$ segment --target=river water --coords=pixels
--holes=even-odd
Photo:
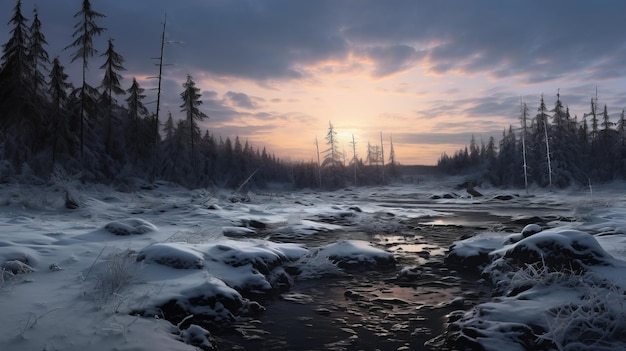
[[[441,350],[441,335],[445,332],[448,316],[489,300],[491,296],[490,288],[480,277],[461,274],[444,263],[446,252],[454,241],[487,231],[519,232],[526,223],[516,214],[525,213],[524,217],[538,219],[548,208],[522,199],[510,202],[492,201],[468,202],[461,204],[442,203],[430,200],[423,194],[386,195],[373,193],[365,197],[352,196],[349,202],[373,204],[383,208],[398,209],[423,208],[447,213],[446,216],[423,217],[401,220],[395,231],[363,231],[362,226],[347,230],[319,233],[312,237],[298,238],[267,232],[273,241],[300,243],[312,248],[344,239],[364,240],[393,253],[397,260],[396,266],[383,269],[347,269],[345,275],[306,281],[296,281],[288,291],[261,301],[267,310],[254,318],[244,320],[223,332],[214,334],[218,350]],[[412,276],[398,275],[403,268],[411,268]],[[550,205],[549,213],[558,215],[559,211]]]
[[[433,350],[427,342],[445,332],[448,314],[456,310],[469,309],[472,305],[487,301],[490,296],[489,288],[476,276],[464,276],[444,265],[444,259],[447,248],[456,240],[492,227],[504,219],[483,213],[463,214],[458,218],[450,217],[446,222],[434,223],[427,218],[403,224],[409,229],[399,234],[374,234],[357,231],[330,232],[315,237],[316,244],[330,243],[342,239],[366,240],[393,253],[397,260],[396,267],[381,269],[348,269],[345,276],[331,277],[306,281],[296,281],[289,291],[262,302],[267,310],[254,319],[248,319],[215,336],[219,350]],[[399,277],[399,270],[411,266],[415,275],[408,278]]]

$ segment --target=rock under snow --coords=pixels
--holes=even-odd
[[[541,264],[554,271],[571,270],[579,272],[584,271],[591,265],[610,265],[613,259],[600,245],[596,239],[591,234],[575,230],[565,229],[553,229],[540,232],[526,238],[512,245],[506,247],[493,253],[496,257],[501,256],[508,264],[519,267],[529,264]]]
[[[396,261],[392,253],[373,247],[367,242],[359,240],[345,240],[327,245],[319,249],[318,254],[334,261],[341,267],[357,268],[365,266],[394,266]]]
[[[153,262],[174,268],[181,269],[201,269],[204,267],[205,261],[202,253],[193,249],[192,245],[184,243],[158,243],[149,246],[140,251],[137,260],[142,261]]]
[[[144,234],[149,232],[158,231],[157,227],[150,223],[144,220],[137,218],[131,218],[123,220],[111,222],[105,225],[105,229],[111,233],[123,236],[137,234]]]

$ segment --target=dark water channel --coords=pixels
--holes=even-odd
[[[428,341],[444,333],[448,314],[457,310],[466,310],[489,299],[491,290],[475,276],[463,276],[444,265],[445,250],[456,240],[490,229],[512,231],[521,229],[521,225],[501,225],[510,219],[486,214],[464,212],[446,219],[423,218],[403,222],[403,230],[392,234],[374,234],[361,231],[333,232],[315,235],[315,243],[311,243],[311,238],[301,240],[305,245],[314,246],[346,239],[366,240],[393,253],[397,260],[397,266],[381,270],[347,270],[347,275],[304,281],[296,281],[289,291],[261,303],[268,309],[253,320],[245,320],[224,333],[214,334],[218,350],[435,350],[441,348],[429,345]],[[398,276],[402,268],[411,268],[409,276]],[[285,239],[281,241],[299,242],[297,238]],[[280,235],[271,240],[281,240]]]

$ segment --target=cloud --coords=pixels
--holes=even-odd
[[[108,15],[98,22],[108,29],[98,41],[105,42],[108,37],[117,38],[116,45],[127,60],[126,65],[129,72],[152,73],[151,58],[158,57],[163,18],[167,14],[166,40],[184,42],[165,46],[168,62],[186,67],[187,71],[205,71],[219,77],[233,77],[261,81],[302,79],[313,73],[306,69],[322,62],[347,60],[353,54],[368,56],[374,64],[372,75],[379,78],[405,71],[419,63],[434,74],[462,73],[467,74],[486,74],[494,78],[516,77],[531,84],[557,80],[572,75],[586,75],[597,80],[613,79],[626,72],[622,34],[626,29],[626,22],[620,17],[626,10],[626,2],[609,0],[601,5],[583,0],[528,1],[524,0],[498,1],[482,0],[472,1],[454,0],[442,2],[403,0],[395,1],[394,6],[374,0],[314,1],[266,0],[262,1],[188,0],[183,3],[166,0],[152,0],[149,7],[139,2],[116,2],[93,0],[93,9]],[[29,14],[35,3],[40,7],[40,16],[51,45],[52,56],[67,54],[61,49],[71,42],[72,25],[77,21],[72,17],[80,5],[71,0],[46,1],[24,0],[24,13]],[[0,13],[10,13],[13,5],[10,1],[2,4]]]
[[[372,74],[375,78],[381,78],[401,72],[412,68],[425,54],[424,52],[419,52],[412,46],[402,44],[400,45],[381,46],[369,47],[363,50],[363,54],[373,61],[374,67]]]
[[[265,100],[262,98],[256,97],[252,97],[244,93],[228,91],[225,95],[225,99],[229,101],[233,105],[236,107],[248,109],[252,109],[252,110],[260,108],[260,104]]]

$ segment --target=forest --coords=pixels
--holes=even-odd
[[[584,113],[580,121],[576,115],[572,116],[558,93],[552,110],[548,108],[542,95],[535,116],[531,115],[525,102],[520,102],[520,127],[509,126],[508,130],[503,131],[501,141],[496,145],[495,138],[491,137],[485,145],[482,141],[480,147],[474,138],[470,141],[470,145],[452,155],[443,154],[438,163],[439,168],[450,173],[458,173],[476,170],[483,173],[481,178],[499,186],[510,186],[527,187],[533,184],[540,187],[564,187],[577,184],[586,185],[618,179],[623,179],[626,175],[626,117],[623,109],[616,122],[611,121],[606,104],[600,109],[597,95],[591,98],[589,111]]]
[[[16,176],[43,179],[74,177],[84,182],[128,184],[139,180],[143,182],[168,181],[187,187],[216,187],[237,188],[243,185],[262,188],[274,183],[287,184],[296,188],[336,189],[350,185],[370,185],[387,183],[401,174],[391,136],[385,144],[381,131],[379,144],[367,144],[367,155],[362,159],[356,152],[356,141],[353,137],[348,150],[340,148],[332,122],[322,142],[312,138],[311,147],[317,151],[317,160],[285,162],[263,147],[255,146],[237,136],[217,136],[199,127],[199,122],[211,118],[202,112],[202,96],[192,76],[188,74],[181,88],[179,115],[162,116],[160,109],[163,46],[156,74],[159,79],[155,112],[149,109],[145,90],[135,78],[124,80],[124,56],[116,50],[113,39],[107,39],[105,48],[96,48],[94,42],[106,29],[97,24],[105,15],[93,9],[89,0],[83,0],[74,17],[73,33],[64,52],[69,53],[70,63],[82,68],[82,78],[76,87],[66,72],[60,57],[51,58],[46,50],[47,43],[38,9],[33,10],[31,19],[25,18],[21,0],[17,0],[9,21],[9,39],[2,47],[0,66],[0,181],[6,182]],[[536,114],[531,113],[525,102],[520,103],[519,125],[506,128],[499,143],[492,137],[486,142],[472,139],[469,145],[451,155],[444,153],[436,164],[439,170],[452,174],[480,174],[479,178],[498,186],[523,186],[558,187],[608,181],[626,176],[626,125],[624,110],[613,123],[605,105],[601,109],[597,96],[591,98],[589,110],[580,118],[572,116],[558,93],[553,108],[547,107],[542,95]],[[86,70],[96,62],[102,79],[96,83],[87,81]],[[161,35],[163,45],[166,29],[164,20]],[[122,81],[131,81],[126,87]]]
[[[159,64],[156,111],[149,111],[144,89],[133,76],[131,86],[123,87],[124,56],[116,50],[113,39],[109,39],[104,50],[97,50],[93,41],[106,30],[97,23],[105,15],[93,9],[89,0],[84,0],[75,15],[74,31],[65,50],[71,54],[71,63],[82,66],[82,79],[79,86],[73,86],[60,57],[51,58],[46,50],[47,43],[38,9],[34,8],[32,21],[25,17],[21,1],[17,0],[9,22],[10,38],[2,47],[0,66],[0,180],[8,181],[14,176],[31,176],[41,180],[72,177],[88,182],[123,184],[139,180],[150,182],[158,180],[173,182],[190,188],[211,186],[235,188],[245,184],[261,188],[270,183],[285,183],[300,188],[335,188],[350,185],[385,183],[385,168],[389,176],[396,173],[396,162],[391,143],[390,162],[385,166],[381,133],[381,144],[368,148],[367,160],[358,159],[355,152],[349,163],[339,149],[332,123],[323,144],[316,143],[318,159],[305,162],[285,162],[264,148],[255,147],[237,137],[217,137],[208,130],[200,130],[198,122],[209,118],[201,109],[202,102],[200,90],[189,74],[180,92],[180,116],[159,116],[163,46]],[[98,61],[102,79],[97,85],[86,80],[86,72],[91,61]],[[166,29],[164,20],[162,38],[163,44]]]

